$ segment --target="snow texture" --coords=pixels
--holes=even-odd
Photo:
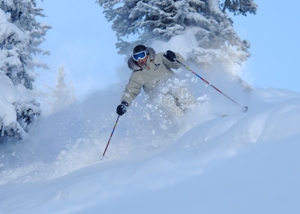
[[[286,213],[295,214],[300,212],[299,158],[300,144],[300,130],[298,126],[300,119],[300,94],[288,90],[269,88],[256,88],[251,92],[234,93],[235,89],[226,89],[235,99],[249,107],[248,113],[242,113],[241,108],[215,91],[190,77],[190,84],[202,88],[197,99],[201,104],[184,117],[178,119],[178,125],[169,125],[166,119],[140,95],[124,116],[120,118],[103,162],[101,157],[117,117],[113,110],[119,101],[118,96],[122,90],[122,86],[115,86],[105,91],[100,91],[56,114],[44,119],[32,133],[30,141],[17,144],[2,144],[0,148],[0,213],[150,213]]]

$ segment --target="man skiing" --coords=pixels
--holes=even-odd
[[[178,84],[173,85],[176,82],[175,73],[171,70],[180,68],[182,66],[174,60],[176,59],[183,63],[183,57],[179,54],[169,50],[164,53],[158,53],[156,54],[153,48],[142,45],[138,45],[133,49],[133,53],[131,57],[128,61],[128,67],[133,71],[130,77],[129,82],[125,88],[123,95],[121,99],[121,104],[117,106],[116,113],[121,116],[126,113],[127,109],[131,104],[132,102],[140,92],[142,88],[149,97],[170,117],[177,117],[183,115],[186,111],[188,106],[195,104],[196,100],[195,99],[186,88]]]

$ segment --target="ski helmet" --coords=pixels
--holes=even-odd
[[[139,45],[135,46],[135,48],[133,50],[133,54],[144,51],[147,51],[147,47],[143,45]]]

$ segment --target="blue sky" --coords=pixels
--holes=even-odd
[[[252,55],[246,64],[245,70],[252,80],[255,87],[272,87],[288,89],[299,92],[300,88],[299,82],[300,76],[299,52],[300,48],[300,31],[299,27],[300,16],[299,14],[300,2],[295,0],[285,2],[277,0],[272,1],[254,0],[258,5],[258,10],[256,15],[250,15],[246,17],[234,17],[234,26],[240,37],[248,40],[251,44],[250,51]]]
[[[54,27],[46,34],[46,40],[42,47],[50,51],[52,56],[43,58],[51,69],[47,71],[43,70],[38,70],[39,76],[37,80],[37,84],[41,84],[54,85],[57,68],[64,65],[68,80],[77,87],[77,92],[82,93],[95,88],[103,88],[119,81],[117,70],[127,68],[121,66],[125,65],[124,57],[117,54],[115,47],[116,39],[115,33],[111,29],[111,23],[107,22],[102,12],[102,8],[96,4],[94,0],[82,1],[77,1],[65,0],[59,3],[54,1],[46,0],[42,2],[38,0],[38,6],[43,8],[47,18],[41,19]],[[241,38],[248,40],[251,44],[250,51],[252,55],[243,68],[241,77],[247,81],[255,87],[267,87],[282,88],[300,92],[299,80],[300,78],[300,66],[298,62],[299,57],[298,50],[300,50],[300,31],[299,27],[300,16],[298,12],[300,5],[299,1],[294,0],[287,3],[277,0],[272,1],[272,3],[261,0],[254,0],[258,5],[257,15],[239,16],[233,16],[234,27]],[[130,72],[126,70],[123,72]]]

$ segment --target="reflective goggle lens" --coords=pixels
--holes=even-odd
[[[145,58],[147,54],[146,51],[141,51],[143,52],[139,52],[132,55],[132,58],[136,61],[138,61],[140,59],[144,59]]]

